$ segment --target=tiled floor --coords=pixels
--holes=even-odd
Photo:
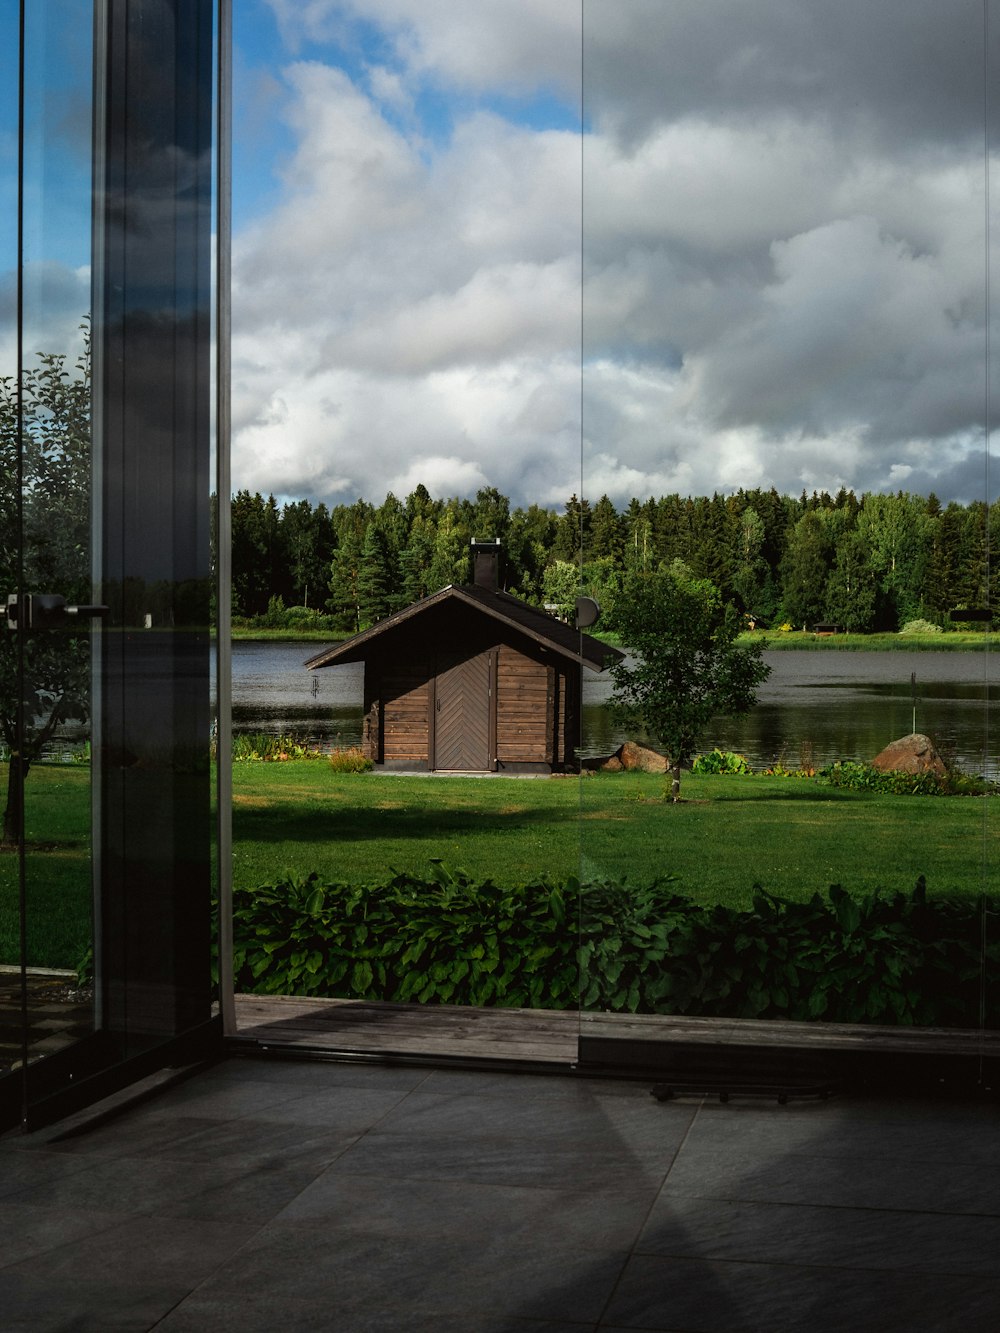
[[[827,1103],[655,1102],[645,1084],[418,1069],[233,1059],[93,1130],[68,1139],[14,1134],[0,1139],[0,1326],[4,1330],[240,1330],[429,1331],[441,1333],[498,1333],[502,1330],[826,1330],[990,1330],[1000,1329],[1000,1137],[995,1104],[837,1098]]]

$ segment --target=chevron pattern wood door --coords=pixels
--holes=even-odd
[[[491,767],[490,745],[490,657],[485,653],[470,659],[444,661],[436,679],[434,768],[455,771],[485,771]]]

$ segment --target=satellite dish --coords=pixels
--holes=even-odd
[[[593,626],[600,616],[600,607],[596,599],[584,596],[576,598],[576,628],[583,629]]]

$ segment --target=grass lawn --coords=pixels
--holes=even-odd
[[[642,882],[667,873],[679,877],[679,890],[701,901],[748,906],[755,882],[782,896],[802,899],[836,881],[851,891],[910,889],[922,873],[932,894],[975,895],[987,886],[994,820],[1000,805],[985,799],[882,796],[838,790],[810,780],[685,775],[679,807],[662,803],[663,778],[644,775],[603,775],[585,779],[474,779],[332,774],[323,763],[239,764],[234,769],[234,880],[244,888],[268,882],[288,870],[348,881],[374,881],[394,869],[422,872],[432,857],[508,886],[545,872],[558,880],[574,874]]]
[[[26,836],[29,851],[26,860],[27,944],[29,966],[75,968],[91,939],[90,818],[90,768],[67,765],[36,765],[30,771],[26,785]],[[18,960],[18,858],[14,850],[0,850],[0,963],[13,964]],[[6,794],[7,764],[0,764],[0,790]]]
[[[788,898],[803,899],[837,881],[851,892],[909,890],[921,873],[935,896],[968,896],[994,888],[997,868],[996,833],[1000,804],[996,799],[882,796],[839,790],[806,780],[685,775],[679,807],[662,803],[663,778],[642,775],[602,775],[585,779],[467,779],[370,774],[337,776],[323,762],[245,763],[234,766],[234,876],[237,886],[252,888],[290,872],[346,881],[376,881],[397,869],[424,873],[432,857],[507,886],[545,874],[556,880],[577,874],[639,883],[667,873],[678,877],[678,890],[701,901],[747,906],[755,883]],[[90,937],[89,772],[86,768],[37,766],[28,779],[28,948],[30,964],[74,968]],[[12,852],[0,852],[0,963],[17,961],[17,858]]]

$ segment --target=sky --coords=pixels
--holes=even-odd
[[[233,486],[332,504],[407,494],[420,481],[436,496],[467,495],[493,485],[519,504],[562,505],[572,492],[615,500],[751,488],[934,492],[966,502],[987,493],[986,434],[997,407],[1000,92],[987,99],[986,54],[1000,88],[1000,0],[496,0],[234,0]],[[74,329],[89,279],[86,253],[55,247],[38,255],[33,278],[48,317]],[[0,224],[0,353],[9,334],[9,237]],[[49,114],[57,128],[89,123],[72,109],[79,93],[64,79]],[[49,0],[51,43],[66,45],[75,0]],[[0,204],[6,206],[12,145],[0,123]]]
[[[621,0],[494,0],[237,0],[236,227],[234,242],[234,478],[251,489],[339,502],[406,493],[421,480],[436,495],[467,494],[491,484],[521,503],[562,504],[572,491],[614,499],[774,485],[785,493],[822,489],[935,491],[943,498],[982,498],[985,483],[987,203],[984,4],[975,0]],[[990,15],[995,49],[1000,5]]]

